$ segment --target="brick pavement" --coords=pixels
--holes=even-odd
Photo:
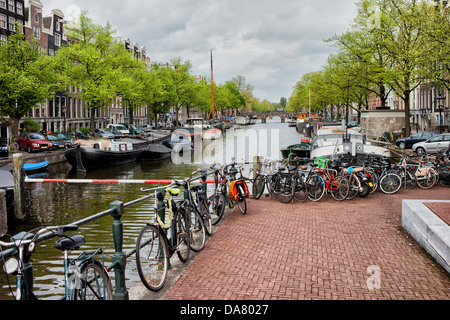
[[[430,203],[425,203],[425,205],[445,222],[449,225],[450,225],[450,203],[434,202]]]
[[[450,200],[450,188],[436,187],[430,190],[402,190],[394,195],[387,195],[377,192],[365,199],[357,198],[351,201],[337,202],[327,195],[320,202],[281,204],[276,199],[264,198],[249,201],[249,213],[245,216],[235,209],[210,240],[205,248],[191,263],[165,297],[166,300],[265,300],[344,299],[361,300],[372,299],[395,300],[409,299],[420,300],[450,300],[450,276],[401,227],[401,199],[419,199]]]

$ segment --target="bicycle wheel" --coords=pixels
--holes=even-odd
[[[322,177],[316,174],[313,174],[308,178],[306,183],[308,192],[308,197],[310,200],[315,202],[320,200],[323,196],[325,192],[325,184]]]
[[[256,175],[258,176],[254,179],[252,187],[252,194],[254,199],[256,200],[260,199],[260,198],[264,192],[265,186],[264,176],[260,175]]]
[[[402,173],[402,184],[406,185],[406,188],[409,189],[414,189],[417,184],[417,180],[414,173],[413,174],[410,170],[406,170],[406,173],[404,170]],[[405,176],[406,174],[406,178],[405,180]]]
[[[206,198],[202,196],[200,199],[200,201],[199,205],[201,209],[201,216],[202,216],[206,232],[207,235],[210,236],[212,235],[212,227],[211,216],[209,212],[208,206]]]
[[[382,176],[379,181],[379,187],[382,192],[388,194],[393,194],[400,190],[402,183],[401,177],[398,174],[394,173],[387,173]]]
[[[418,184],[420,188],[425,189],[429,189],[433,187],[436,184],[437,180],[437,175],[436,171],[432,168],[426,168],[426,173],[424,174],[417,174],[416,177],[417,184]]]
[[[211,217],[211,221],[212,225],[217,225],[218,223],[221,219],[224,213],[225,209],[225,204],[226,200],[224,198],[223,194],[219,193],[217,193],[210,197],[208,201],[208,210]]]
[[[366,169],[364,173],[369,175],[370,182],[372,182],[372,186],[370,192],[370,194],[374,193],[377,189],[378,187],[379,179],[375,172],[374,171],[370,169]]]
[[[308,197],[308,190],[306,182],[305,183],[304,178],[296,175],[294,178],[295,188],[294,197],[297,201],[302,202],[306,201],[306,200]]]
[[[344,176],[336,176],[335,178],[336,184],[336,188],[331,189],[331,194],[333,198],[337,201],[342,201],[346,199],[348,195],[350,188],[349,182],[347,178]]]
[[[201,251],[204,247],[206,242],[206,230],[203,219],[199,213],[194,209],[189,216],[190,218],[190,247],[193,251],[197,252]]]
[[[347,178],[349,187],[348,196],[345,198],[349,200],[354,199],[359,192],[359,186],[360,184],[358,179],[356,175],[352,173],[353,174],[346,174],[345,177]]]
[[[238,185],[237,188],[239,195],[239,200],[237,201],[237,205],[240,211],[245,215],[247,212],[247,204],[246,197],[244,189],[242,185]]]
[[[176,229],[177,239],[177,254],[181,262],[185,262],[189,259],[190,247],[190,236],[189,223],[189,219],[184,209],[178,209]]]
[[[368,196],[372,188],[373,187],[369,186],[368,182],[364,181],[365,182],[361,182],[361,189],[358,194],[358,195],[363,198]]]
[[[75,288],[74,294],[71,296],[75,300],[113,300],[113,292],[112,287],[111,280],[106,270],[103,265],[99,261],[88,259],[80,266],[80,279],[78,288]]]
[[[295,188],[295,184],[292,176],[290,175],[282,175],[277,181],[275,185],[275,190],[277,190],[276,195],[279,201],[283,203],[289,203],[293,200],[294,196]]]
[[[155,226],[151,225],[147,225],[141,229],[136,242],[136,262],[139,275],[142,282],[146,288],[152,291],[158,291],[163,287],[166,279],[169,266],[169,254],[168,245],[164,236],[160,234],[159,229]]]

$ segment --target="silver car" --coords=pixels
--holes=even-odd
[[[438,135],[425,141],[417,143],[412,146],[412,150],[418,154],[419,155],[436,153],[444,149],[449,149],[450,147],[450,133],[446,133],[448,134],[444,134]]]

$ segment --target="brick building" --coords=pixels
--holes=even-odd
[[[23,25],[25,20],[25,8],[23,0],[0,0],[0,44],[7,41],[8,37],[14,32],[16,31],[16,21],[19,25]],[[3,122],[0,118],[0,142],[4,139],[6,140],[10,135],[8,132],[9,128],[7,122]]]

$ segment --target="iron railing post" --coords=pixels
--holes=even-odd
[[[115,289],[113,297],[114,300],[129,300],[129,296],[128,292],[126,288],[125,276],[126,260],[126,255],[122,252],[123,242],[123,222],[120,220],[124,213],[124,202],[116,201],[110,204],[110,208],[114,211],[111,215],[114,219],[113,225],[112,227],[113,231],[113,235],[115,250],[112,260],[114,266],[115,278]]]

